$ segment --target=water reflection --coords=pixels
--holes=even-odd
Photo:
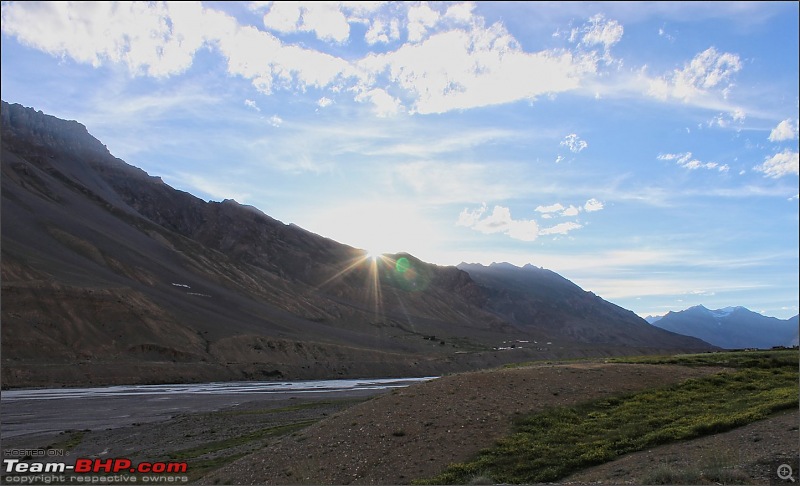
[[[133,385],[86,388],[37,389],[3,390],[0,400],[4,401],[27,400],[40,400],[92,398],[186,394],[193,395],[227,395],[250,394],[305,393],[335,392],[361,390],[381,390],[406,387],[414,383],[433,379],[436,377],[421,377],[417,378],[351,379],[281,382],[218,382],[195,384]]]

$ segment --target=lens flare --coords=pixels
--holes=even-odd
[[[408,271],[410,269],[411,265],[408,259],[404,257],[401,257],[396,261],[395,268],[398,273],[404,273]]]

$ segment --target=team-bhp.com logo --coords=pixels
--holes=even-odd
[[[5,481],[22,483],[43,481],[48,482],[136,482],[136,476],[129,476],[129,474],[145,475],[156,474],[154,475],[183,474],[187,472],[188,466],[186,462],[142,462],[136,463],[126,458],[110,458],[106,459],[90,458],[77,458],[74,464],[68,464],[64,462],[24,462],[18,459],[3,459],[4,467]],[[143,482],[162,482],[167,477],[152,476],[139,476]],[[114,475],[112,476],[100,476],[104,481],[97,481],[99,475]],[[81,474],[92,474],[96,476],[75,476]],[[37,479],[30,475],[44,475]],[[73,473],[69,476],[54,476]],[[174,482],[175,476],[169,478]],[[184,476],[184,481],[189,480]]]

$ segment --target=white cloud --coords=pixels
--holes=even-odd
[[[266,13],[263,18],[263,23],[265,27],[280,32],[289,33],[297,31],[301,21],[302,11],[300,2],[285,1],[287,2],[274,2]]]
[[[379,18],[374,20],[371,24],[365,35],[366,42],[371,45],[378,43],[387,43],[399,40],[400,38],[400,22],[396,19],[384,20]]]
[[[588,212],[593,212],[598,211],[603,209],[604,207],[603,203],[593,198],[586,201],[584,206],[584,210]]]
[[[574,222],[564,222],[549,228],[544,228],[539,231],[539,235],[551,235],[556,234],[563,235],[573,230],[582,228],[582,225]]]
[[[796,120],[787,119],[780,122],[771,132],[768,138],[769,140],[774,142],[779,141],[792,140],[798,138],[798,121]]]
[[[446,13],[444,14],[444,18],[448,20],[452,20],[458,23],[467,24],[471,22],[473,18],[473,11],[475,8],[475,4],[471,2],[465,2],[461,3],[458,3],[448,6]]]
[[[730,79],[732,75],[740,70],[742,66],[738,55],[727,53],[719,53],[712,47],[695,56],[692,60],[684,69],[676,71],[674,80],[678,92],[693,88],[708,89],[716,87]]]
[[[474,12],[474,3],[442,5],[368,2],[254,2],[247,7],[254,13],[263,13],[263,28],[242,24],[233,16],[198,3],[138,3],[23,2],[2,4],[3,33],[42,51],[96,66],[122,62],[133,74],[164,77],[181,73],[190,67],[198,50],[205,48],[218,52],[226,59],[228,73],[251,81],[256,89],[266,95],[282,89],[303,91],[314,88],[349,91],[376,104],[379,115],[403,112],[427,114],[528,100],[580,89],[586,78],[597,75],[597,55],[592,46],[608,47],[618,40],[620,27],[616,22],[593,18],[582,33],[582,44],[573,51],[560,49],[526,52],[500,22],[489,25]],[[393,51],[368,54],[360,59],[343,58],[335,48],[333,55],[298,41],[283,41],[275,35],[309,32],[325,42],[341,43],[350,40],[350,22],[366,26],[365,39],[368,44],[399,40],[404,21],[410,41]]]
[[[80,63],[89,63],[97,68],[107,61],[125,64],[132,73],[160,77],[181,73],[191,65],[195,51],[205,43],[203,15],[204,10],[197,4],[186,2],[148,4],[129,2],[116,4],[109,2],[46,2],[41,4],[31,3],[3,4],[2,14],[3,34],[16,36],[23,43],[55,56],[68,56]]]
[[[464,208],[460,214],[456,223],[457,226],[462,226],[471,227],[478,223],[481,217],[485,212],[487,208],[486,203],[482,203],[481,207],[477,209],[471,210]]]
[[[556,203],[548,206],[539,206],[534,210],[542,214],[542,218],[549,219],[553,217],[554,213],[560,213],[559,215],[563,217],[571,217],[579,215],[581,208],[573,205],[566,207],[559,203]]]
[[[322,108],[325,108],[333,104],[333,100],[330,99],[326,97],[322,97],[317,101],[317,105]]]
[[[609,49],[621,41],[624,30],[620,23],[597,14],[572,33],[573,48],[526,51],[501,22],[491,23],[475,13],[476,3],[334,2],[253,2],[247,5],[252,12],[263,15],[263,26],[249,26],[209,4],[183,2],[149,3],[8,2],[3,4],[3,32],[23,43],[51,54],[98,66],[121,62],[134,74],[165,77],[181,73],[190,67],[197,52],[203,48],[220,53],[226,60],[229,74],[247,79],[265,96],[277,90],[303,91],[312,88],[351,93],[357,98],[373,102],[380,117],[395,113],[430,114],[502,104],[574,91],[592,95],[609,94],[619,89],[617,84],[603,86],[599,64],[610,60]],[[685,101],[714,89],[729,90],[732,75],[742,68],[738,56],[709,49],[697,55],[691,62],[659,79],[641,78],[653,95]],[[329,44],[351,42],[351,23],[363,26],[365,44],[399,42],[404,32],[410,41],[391,51],[377,50],[358,58],[343,57],[339,45],[326,52],[326,47],[297,39],[287,34],[308,33]],[[586,143],[575,139],[574,150],[582,150]]]
[[[273,2],[263,19],[264,27],[283,33],[291,33],[299,31],[312,32],[321,40],[343,43],[349,38],[350,28],[347,17],[336,2],[295,2],[283,1]]]
[[[741,108],[737,108],[730,113],[721,113],[708,122],[708,126],[710,127],[715,125],[720,127],[725,128],[731,125],[731,123],[737,123],[741,125],[744,121],[746,117],[745,112]]]
[[[675,42],[675,37],[673,36],[664,29],[666,28],[661,27],[658,31],[658,35],[665,38],[666,39],[671,42]]]
[[[283,123],[283,119],[276,115],[274,115],[268,119],[269,123],[273,126],[276,127],[280,127]]]
[[[564,206],[559,203],[556,203],[549,206],[539,206],[534,210],[541,213],[550,213],[557,212],[561,211],[565,209]]]
[[[587,47],[603,46],[603,61],[610,62],[613,60],[610,54],[610,48],[621,40],[624,30],[621,24],[614,20],[606,20],[602,14],[597,14],[589,19],[589,21],[581,28],[572,29],[570,37],[570,41],[575,42],[579,40],[579,45]]]
[[[649,95],[663,100],[674,98],[685,101],[689,101],[704,94],[710,90],[716,88],[723,90],[730,88],[730,81],[734,74],[741,70],[742,64],[738,55],[729,53],[719,53],[713,46],[697,55],[681,69],[676,69],[668,76],[649,80]]]
[[[589,56],[560,51],[524,52],[516,40],[498,23],[485,27],[477,21],[467,29],[456,28],[435,33],[418,43],[409,43],[389,53],[368,55],[356,63],[364,84],[374,85],[377,75],[385,76],[405,92],[413,113],[430,114],[507,103],[524,99],[532,100],[541,95],[570,91],[578,88],[583,77],[595,73],[594,60]]]
[[[560,214],[563,216],[571,217],[572,216],[576,216],[580,213],[580,208],[573,205],[570,205],[568,208],[564,209],[564,211]]]
[[[796,175],[800,174],[800,169],[799,156],[798,152],[787,149],[782,152],[767,158],[764,163],[753,168],[757,171],[762,172],[768,177],[773,178],[777,178],[788,175]]]
[[[465,208],[460,214],[456,224],[460,226],[465,226],[485,234],[503,233],[512,238],[523,241],[534,241],[538,238],[539,232],[538,224],[533,220],[514,220],[511,215],[510,209],[502,206],[495,206],[491,214],[484,216],[487,210],[485,203],[482,207],[471,211]]]
[[[411,42],[417,42],[423,39],[428,30],[436,25],[441,15],[436,11],[430,8],[427,3],[423,3],[411,7],[408,12],[408,23],[407,27],[408,33],[408,40]]]
[[[309,30],[313,31],[319,39],[332,41],[343,43],[349,38],[350,28],[347,18],[334,3],[328,2],[309,2],[307,9],[303,16],[304,26]]]
[[[255,101],[248,99],[247,98],[244,102],[245,105],[250,108],[255,110],[256,111],[260,112],[260,108],[257,105]]]
[[[502,206],[495,206],[489,215],[487,206],[484,202],[481,207],[472,210],[465,208],[459,215],[456,225],[468,227],[476,231],[486,234],[503,233],[514,239],[525,241],[535,241],[539,236],[554,235],[565,235],[574,230],[582,228],[582,224],[573,221],[563,222],[547,228],[540,228],[536,220],[517,220],[513,219],[509,208]],[[590,212],[603,210],[603,203],[591,198],[582,208],[571,205],[566,209],[560,202],[547,206],[537,206],[536,211],[541,213],[541,219],[552,219],[558,212],[560,216],[576,216],[583,210]]]
[[[228,73],[251,80],[254,87],[265,94],[270,94],[274,88],[295,88],[303,90],[307,87],[323,88],[329,86],[339,77],[346,74],[350,65],[344,60],[321,52],[290,45],[285,45],[277,38],[271,34],[249,26],[243,27],[238,26],[233,19],[224,14],[214,13],[220,19],[215,21],[214,44],[228,60]]]
[[[270,93],[275,85],[286,87],[293,84],[302,89],[307,86],[326,87],[350,69],[348,62],[324,53],[296,46],[287,46],[271,34],[252,27],[239,25],[233,17],[193,2],[146,3],[142,2],[114,3],[51,2],[42,4],[24,3],[4,5],[2,11],[3,33],[15,36],[22,42],[55,56],[68,56],[77,61],[98,67],[108,62],[125,64],[131,73],[159,77],[179,74],[191,66],[195,52],[203,46],[218,49],[228,62],[228,72],[251,80],[254,86],[264,93]],[[276,25],[288,29],[292,15],[288,11]],[[272,7],[283,10],[282,2],[276,2]]]
[[[675,161],[677,165],[683,168],[691,170],[701,169],[716,170],[720,172],[726,172],[731,168],[726,164],[720,164],[716,162],[703,162],[693,157],[691,152],[684,152],[686,153],[670,154],[658,154],[658,160],[671,161]]]
[[[588,143],[585,141],[580,139],[577,134],[573,133],[565,137],[565,139],[560,142],[560,145],[568,148],[571,152],[576,153],[580,152],[588,147]]]
[[[374,107],[374,113],[379,117],[386,117],[396,115],[402,111],[402,106],[400,101],[388,94],[385,90],[376,88],[362,93],[355,97],[355,101],[368,101],[372,103]]]

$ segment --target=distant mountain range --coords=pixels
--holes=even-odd
[[[445,267],[426,263],[408,254],[389,255],[374,261],[365,252],[271,218],[259,210],[232,200],[206,202],[116,158],[80,124],[2,101],[2,381],[3,387],[256,379],[290,379],[431,375],[528,359],[712,349],[707,342],[651,327],[641,318],[602,299],[550,271],[528,267],[521,269],[507,265]]]
[[[798,344],[798,315],[786,320],[763,316],[744,307],[730,307],[714,310],[698,305],[679,312],[670,312],[662,317],[647,316],[646,320],[656,327],[689,336],[693,336],[719,347],[727,349],[760,348],[770,348],[776,346],[792,346]]]

